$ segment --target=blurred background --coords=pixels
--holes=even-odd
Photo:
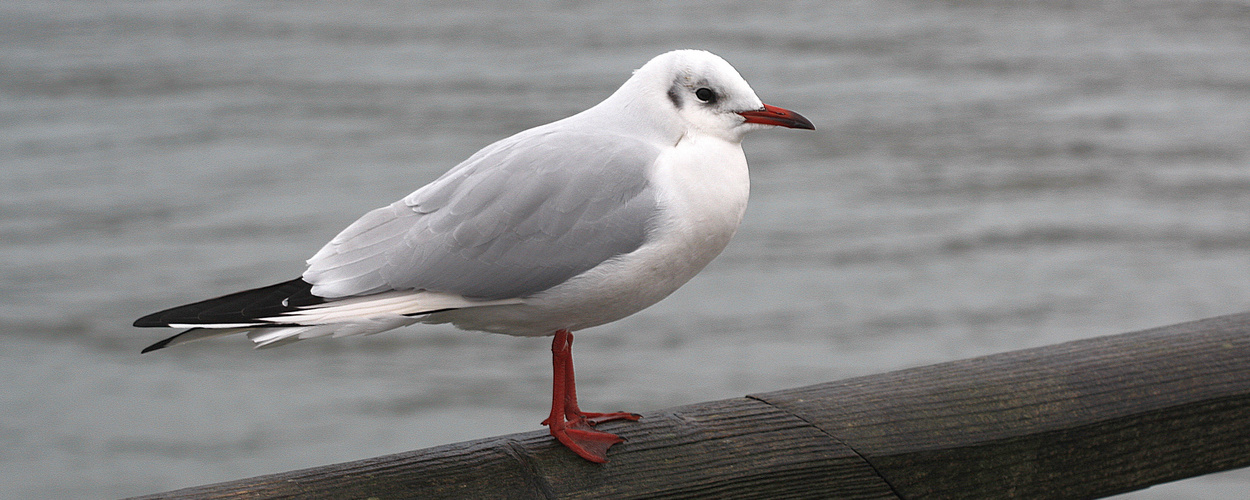
[[[207,341],[140,356],[139,349],[174,332],[130,328],[133,319],[165,307],[294,278],[318,247],[364,212],[402,197],[492,141],[593,106],[655,54],[678,48],[707,48],[734,64],[765,102],[801,112],[817,124],[818,132],[767,131],[746,138],[753,183],[751,207],[735,241],[706,271],[664,302],[629,318],[579,334],[576,360],[584,408],[645,411],[1250,310],[1250,5],[1244,2],[1128,1],[551,2],[97,1],[9,0],[0,5],[0,462],[0,498],[115,498],[351,460],[538,428],[549,404],[549,341],[418,326],[367,338],[321,339],[258,352],[241,336]],[[1231,472],[1151,488],[1123,498],[1236,498],[1250,488],[1250,472]]]

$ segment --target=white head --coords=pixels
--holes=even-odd
[[[600,106],[608,106],[633,117],[633,121],[650,122],[661,134],[678,136],[693,131],[717,136],[738,143],[747,131],[776,126],[805,129],[815,129],[809,120],[794,112],[763,104],[749,85],[729,63],[712,53],[700,50],[677,50],[658,55],[636,71],[627,82]]]

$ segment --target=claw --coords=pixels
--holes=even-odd
[[[617,435],[595,430],[585,420],[579,419],[551,427],[550,432],[557,440],[576,454],[589,461],[597,463],[604,463],[609,462],[606,455],[610,446],[626,441]]]
[[[626,412],[600,413],[588,412],[584,412],[579,415],[585,422],[592,426],[600,423],[620,420],[637,421],[642,417],[639,414]]]

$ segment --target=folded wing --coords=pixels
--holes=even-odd
[[[569,132],[545,132],[541,127],[488,146],[435,181],[395,203],[370,212],[343,231],[309,260],[309,268],[303,275],[317,297],[335,298],[370,294],[393,290],[425,290],[487,300],[521,297],[550,288],[617,255],[633,251],[644,243],[656,201],[646,173],[660,152],[642,142],[616,137]]]

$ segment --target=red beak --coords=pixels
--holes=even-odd
[[[801,129],[815,130],[814,125],[807,119],[798,113],[782,108],[764,104],[762,109],[742,112],[738,113],[744,117],[746,123],[753,123]]]

